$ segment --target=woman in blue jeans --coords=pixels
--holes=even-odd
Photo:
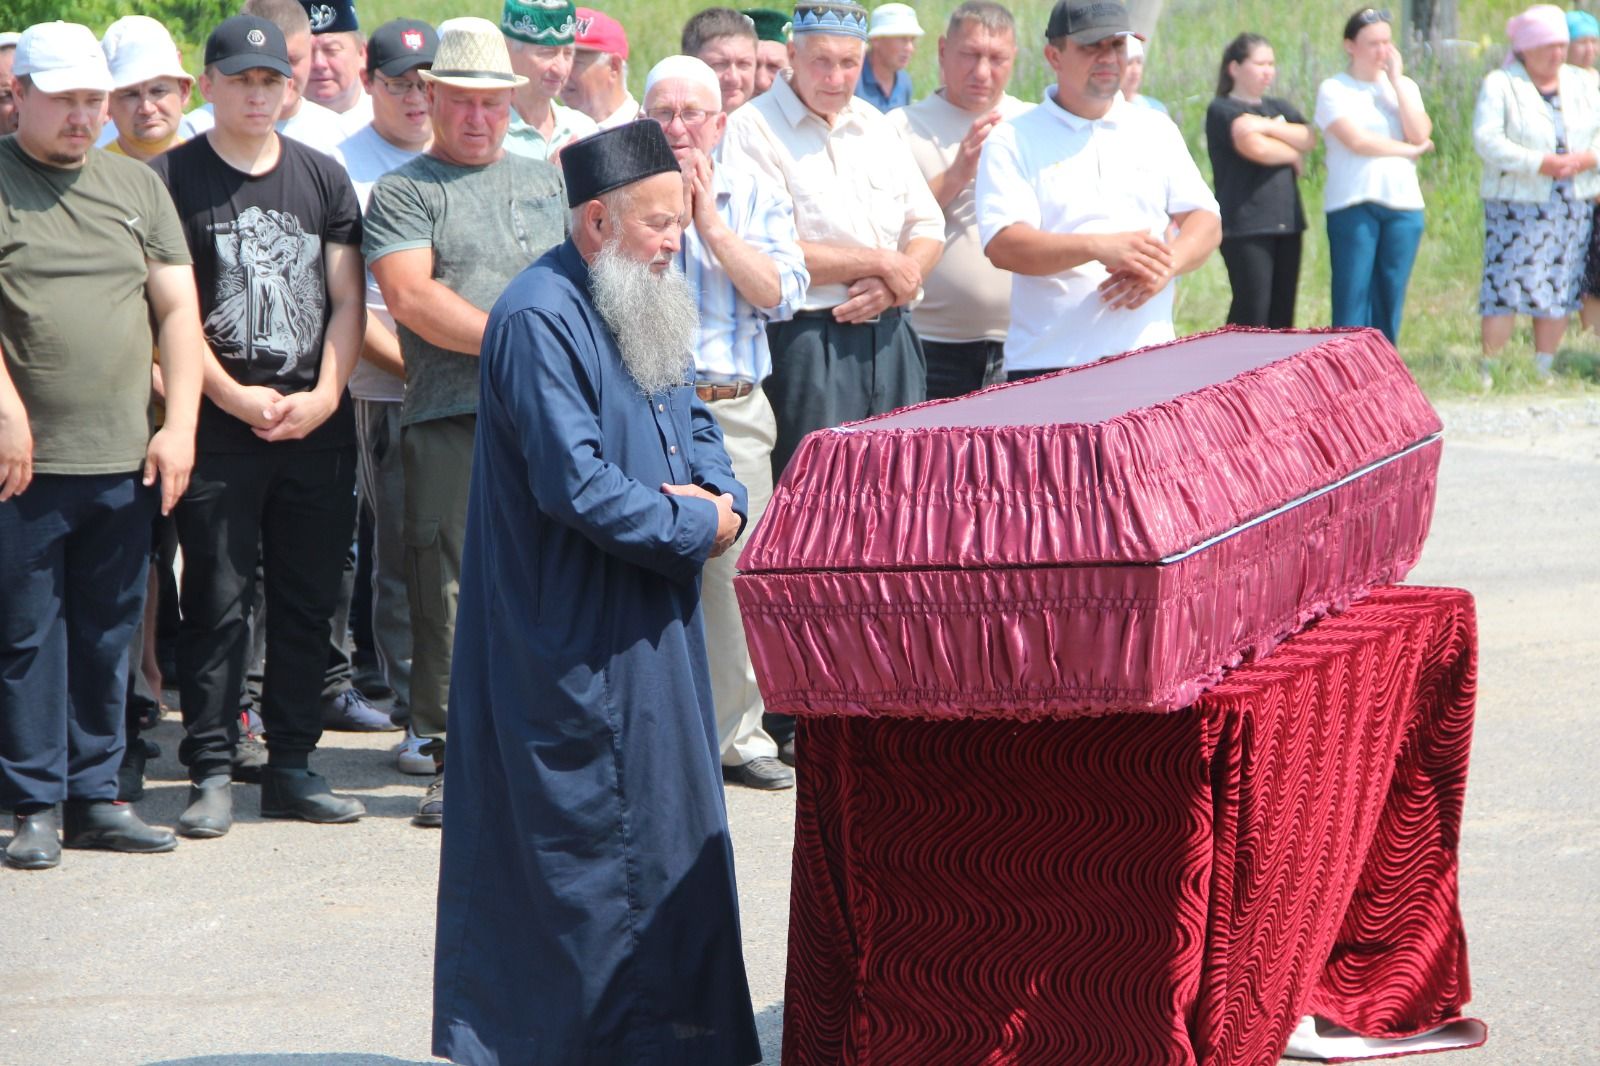
[[[1431,124],[1415,81],[1403,75],[1402,57],[1394,45],[1389,12],[1365,7],[1346,22],[1343,45],[1350,61],[1347,70],[1324,81],[1319,88],[1314,121],[1326,134],[1327,179],[1324,200],[1332,273],[1332,321],[1334,326],[1373,326],[1397,345],[1406,289],[1423,229],[1423,203],[1415,160],[1432,149]]]

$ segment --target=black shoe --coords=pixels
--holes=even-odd
[[[722,771],[724,779],[758,790],[780,790],[795,787],[794,771],[774,757],[758,757],[738,766],[723,766]]]
[[[177,847],[178,842],[171,830],[146,825],[130,805],[106,800],[69,800],[64,804],[64,846],[71,848],[87,848],[139,853],[155,853],[171,851]]]
[[[779,758],[783,763],[792,768],[796,766],[796,750],[795,739],[792,737],[780,744],[779,751]]]
[[[336,824],[354,822],[367,812],[357,799],[334,795],[325,779],[309,770],[291,770],[269,766],[263,773],[261,787],[261,813],[264,818],[297,819],[320,824]]]
[[[48,807],[29,814],[14,814],[14,836],[5,849],[5,862],[18,869],[35,870],[54,868],[60,863],[61,845],[55,808]]]
[[[231,766],[231,776],[233,780],[245,783],[255,784],[260,783],[263,771],[267,763],[267,750],[260,738],[254,735],[241,735],[232,757]]]
[[[442,828],[444,801],[444,779],[441,771],[428,786],[412,821],[414,825],[427,828]]]
[[[205,839],[221,837],[229,831],[232,823],[231,782],[227,776],[213,776],[190,786],[186,808],[178,820],[178,832],[185,836]]]
[[[123,760],[117,772],[117,801],[126,803],[135,801],[142,798],[145,792],[144,778],[149,752],[143,740],[135,738],[128,742]]]
[[[388,713],[375,707],[353,688],[348,688],[337,696],[324,702],[322,706],[322,720],[324,729],[347,732],[367,732],[394,731],[401,728],[394,723]]]

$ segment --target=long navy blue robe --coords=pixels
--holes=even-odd
[[[647,399],[635,385],[589,295],[587,267],[570,241],[549,252],[515,279],[491,312],[482,353],[481,389],[454,653],[435,966],[433,1053],[464,1063],[527,1066],[743,1066],[760,1060],[741,947],[735,885],[699,601],[698,576],[713,543],[717,517],[713,503],[661,494],[662,483],[697,483],[746,505],[712,416],[687,386]]]

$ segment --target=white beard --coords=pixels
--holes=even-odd
[[[590,265],[591,283],[595,306],[616,340],[625,367],[643,394],[650,397],[686,383],[693,365],[692,346],[699,326],[696,300],[684,274],[672,263],[661,273],[652,273],[649,263],[640,263],[621,254],[616,240],[605,243]]]

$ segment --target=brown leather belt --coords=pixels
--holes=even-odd
[[[707,403],[743,398],[752,393],[755,387],[753,383],[747,382],[739,382],[726,384],[696,384],[695,390],[700,400]]]

